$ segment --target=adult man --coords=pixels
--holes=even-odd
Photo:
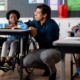
[[[56,72],[55,63],[56,63],[60,61],[60,52],[58,50],[54,49],[53,50],[52,42],[58,39],[59,37],[59,28],[55,21],[50,18],[51,16],[51,11],[50,7],[44,4],[40,4],[42,5],[38,5],[35,13],[35,19],[34,21],[30,21],[26,23],[29,27],[29,28],[31,31],[31,33],[39,44],[40,49],[35,52],[31,53],[27,56],[25,57],[23,61],[23,65],[26,67],[32,65],[34,65],[36,63],[45,63],[48,67],[50,71],[49,80],[56,80]]]

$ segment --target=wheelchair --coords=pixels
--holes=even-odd
[[[30,35],[27,40],[26,47],[26,53],[23,54],[22,58],[21,60],[20,57],[19,52],[20,54],[19,50],[20,51],[19,49],[16,54],[13,58],[11,62],[12,62],[12,65],[7,67],[8,66],[2,66],[1,65],[0,70],[4,70],[2,71],[6,72],[10,70],[13,70],[13,72],[16,66],[15,66],[17,63],[17,70],[20,76],[20,79],[21,80],[22,80],[22,77],[21,76],[22,76],[24,75],[20,75],[21,71],[23,74],[23,69],[25,69],[28,74],[31,74],[34,69],[35,68],[30,68],[26,67],[26,68],[22,66],[21,68],[20,65],[21,67],[20,62],[20,60],[24,61],[23,60],[23,58],[28,55],[31,51],[32,50],[31,47],[32,44],[33,50],[34,52],[37,48],[36,47],[36,45],[34,41]],[[1,52],[1,47],[0,50]]]

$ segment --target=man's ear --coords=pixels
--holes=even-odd
[[[47,14],[44,14],[44,18],[48,17],[47,16]]]

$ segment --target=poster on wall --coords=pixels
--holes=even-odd
[[[7,9],[7,0],[0,0],[0,11],[8,10]]]
[[[43,4],[44,2],[44,0],[28,0],[28,4]]]
[[[57,11],[58,9],[58,5],[60,4],[60,0],[48,0],[48,4],[53,12],[53,10]]]
[[[68,11],[80,11],[80,0],[69,0],[67,1],[68,7]]]

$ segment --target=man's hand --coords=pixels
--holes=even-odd
[[[29,27],[28,29],[30,30],[30,33],[34,38],[37,34],[37,29],[33,27]]]

